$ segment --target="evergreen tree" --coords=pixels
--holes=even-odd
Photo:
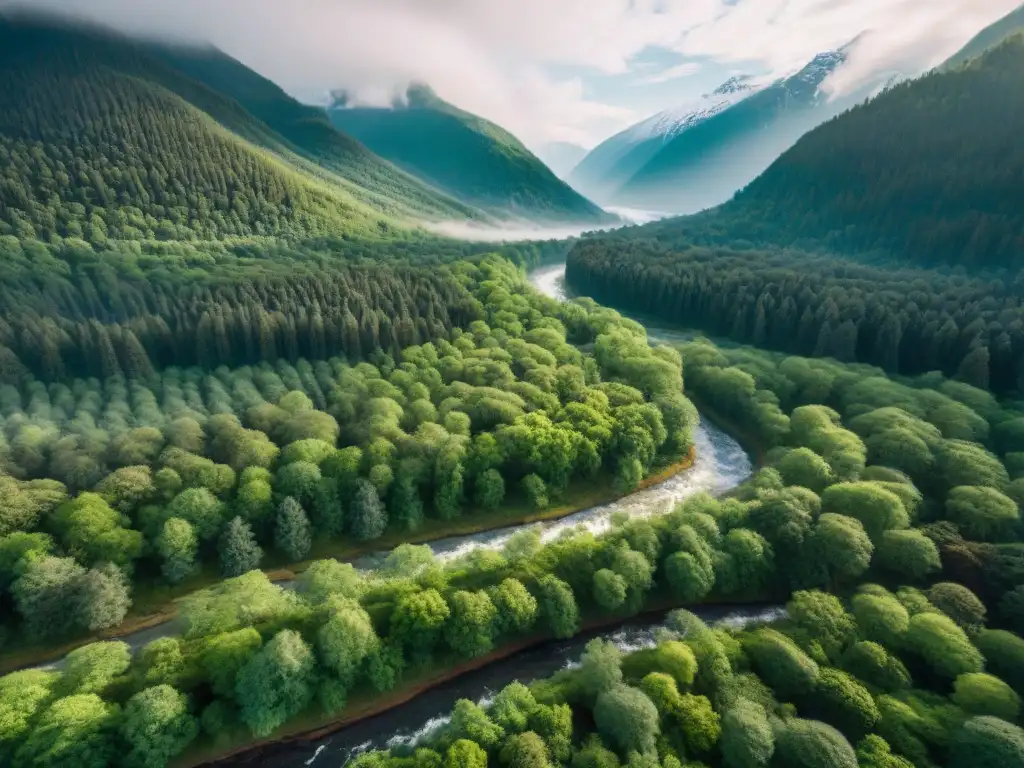
[[[221,570],[226,577],[239,576],[259,567],[263,554],[249,525],[241,517],[236,517],[229,522],[220,538],[219,547]]]
[[[293,563],[303,560],[309,552],[312,546],[312,531],[307,515],[299,503],[293,497],[285,497],[279,506],[275,526],[275,544]]]

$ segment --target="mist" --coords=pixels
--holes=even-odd
[[[210,42],[307,102],[324,104],[333,90],[346,90],[358,104],[387,105],[412,82],[426,82],[444,99],[504,126],[534,150],[554,141],[589,147],[648,115],[636,112],[635,90],[663,78],[676,78],[684,90],[695,59],[724,68],[781,75],[802,65],[819,52],[836,48],[865,33],[827,87],[841,94],[854,91],[881,71],[915,75],[942,61],[986,25],[1014,9],[1020,0],[698,0],[447,0],[127,0],[0,0],[0,8],[20,7],[99,22],[128,33],[178,41]],[[673,52],[688,60],[659,72],[642,71],[634,59],[650,48]]]

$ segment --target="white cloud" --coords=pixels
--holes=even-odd
[[[822,50],[837,47],[870,28],[843,76],[854,80],[879,67],[922,69],[949,54],[985,25],[1011,10],[1020,0],[514,0],[114,0],[21,0],[20,5],[82,15],[127,31],[208,40],[298,95],[308,95],[345,87],[364,99],[384,100],[412,80],[426,81],[444,98],[498,122],[534,146],[551,141],[570,141],[588,146],[637,119],[627,87],[602,102],[588,95],[602,76],[630,73],[632,59],[650,46],[720,63],[776,71],[797,67]],[[689,62],[643,75],[649,83],[664,83],[689,73]]]
[[[701,70],[701,65],[696,62],[684,62],[684,63],[664,69],[656,73],[640,77],[635,80],[636,84],[647,85],[660,84],[686,77],[695,74]]]

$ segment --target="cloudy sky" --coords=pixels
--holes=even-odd
[[[210,41],[305,100],[313,100],[334,89],[345,88],[367,102],[386,103],[395,91],[414,79],[430,84],[444,99],[501,123],[536,150],[551,142],[569,142],[587,147],[654,112],[699,96],[737,72],[769,77],[797,69],[816,54],[857,40],[850,61],[831,85],[840,90],[854,87],[879,70],[917,73],[942,61],[982,28],[1015,8],[1022,0],[19,0],[18,5],[80,14],[128,31]]]

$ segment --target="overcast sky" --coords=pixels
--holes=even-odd
[[[444,99],[502,124],[535,149],[559,140],[591,147],[609,135],[657,111],[699,96],[737,72],[769,76],[794,70],[820,52],[843,46],[862,34],[846,67],[835,77],[834,88],[850,89],[878,71],[920,72],[944,60],[983,27],[1019,6],[1021,0],[25,0],[17,5],[80,14],[130,31],[210,41],[306,101],[342,87],[367,102],[386,103],[397,89],[414,80],[429,83]]]

